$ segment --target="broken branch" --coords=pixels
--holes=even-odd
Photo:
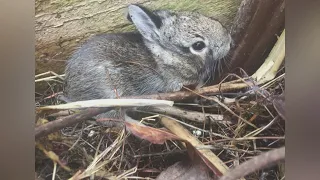
[[[68,126],[81,122],[87,119],[110,110],[110,108],[88,108],[78,113],[65,117],[58,119],[54,121],[49,122],[43,125],[39,126],[35,128],[35,137],[36,139],[40,137],[44,136]]]
[[[285,147],[281,147],[281,148],[276,149],[266,152],[255,157],[241,164],[233,169],[227,173],[222,177],[218,180],[236,180],[247,175],[256,171],[264,168],[279,161],[284,159],[285,157]]]

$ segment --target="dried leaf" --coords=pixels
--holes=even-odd
[[[206,158],[206,156],[202,155],[202,153],[197,150],[191,143],[187,142],[186,141],[186,145],[188,153],[189,156],[193,163],[194,162],[199,164],[203,164],[207,166],[214,174],[218,176],[222,176],[223,173],[220,171],[218,169],[211,161]]]
[[[60,141],[62,138],[59,132],[55,132],[53,133],[52,133],[48,135],[47,136],[48,140],[53,141]]]
[[[208,168],[210,168],[216,176],[220,176],[224,173],[229,169],[220,158],[216,155],[209,149],[202,149],[203,143],[186,129],[180,124],[177,122],[164,116],[162,117],[161,118],[161,123],[171,131],[179,137],[184,140],[185,143],[188,150],[188,153],[193,163],[206,164]]]
[[[162,144],[167,140],[176,140],[180,139],[180,138],[173,134],[165,130],[163,130],[146,126],[141,123],[137,122],[138,123],[130,122],[126,121],[125,123],[127,128],[131,133],[140,138],[143,139],[150,141],[151,143],[158,144]]]
[[[45,124],[49,122],[47,119],[45,119],[41,118],[37,120],[36,125],[37,126],[39,126]]]
[[[181,162],[178,162],[173,165],[169,167],[159,175],[156,179],[157,180],[186,180],[184,179],[193,180],[210,180],[214,178],[210,177],[207,167],[201,164],[202,163]]]
[[[52,151],[48,151],[39,143],[37,143],[37,147],[44,152],[44,154],[54,162],[59,164],[62,168],[68,171],[71,171],[71,169],[64,164],[66,163],[63,163],[60,159],[58,155],[57,155]]]
[[[64,169],[68,171],[70,171],[70,168],[65,165],[60,159],[58,156],[59,155],[56,155],[53,151],[50,151],[46,152],[47,157],[48,157],[52,160],[57,163]]]

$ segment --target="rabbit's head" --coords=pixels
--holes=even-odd
[[[211,76],[214,71],[215,66],[220,59],[226,56],[230,49],[231,41],[231,37],[226,28],[218,21],[202,15],[198,13],[188,12],[178,12],[174,13],[166,10],[158,10],[152,12],[142,7],[134,5],[129,5],[128,18],[136,27],[143,37],[146,45],[151,51],[154,54],[160,59],[158,63],[163,66],[165,70],[171,71],[169,70],[175,71],[177,76],[182,76],[191,83],[197,83],[205,81],[205,79]]]

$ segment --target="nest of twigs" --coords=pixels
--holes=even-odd
[[[284,69],[282,69],[274,80],[262,86],[257,86],[249,79],[242,79],[219,87],[225,87],[241,83],[247,83],[248,87],[236,89],[234,85],[232,89],[222,88],[217,92],[201,94],[186,89],[187,94],[194,93],[194,97],[175,103],[173,108],[177,107],[185,113],[198,113],[203,114],[203,118],[190,119],[182,114],[156,110],[149,112],[145,111],[142,123],[149,127],[158,128],[166,127],[161,120],[161,116],[174,117],[170,120],[177,122],[202,144],[202,148],[213,152],[227,167],[232,168],[264,152],[284,146],[285,123],[274,102],[279,102],[277,98],[284,93]],[[56,179],[153,179],[172,165],[178,162],[191,162],[189,150],[183,145],[182,141],[168,138],[163,144],[150,143],[150,139],[144,139],[129,131],[124,126],[118,127],[103,127],[99,125],[92,119],[88,119],[38,138],[36,150],[36,172],[39,179],[52,179],[53,174]],[[53,76],[44,80],[50,84],[50,88],[44,92],[36,94],[36,101],[38,106],[44,106],[61,104],[57,95],[64,90],[60,79],[64,76]],[[263,169],[247,175],[245,179],[284,179],[284,165],[280,163]],[[40,126],[68,116],[71,112],[67,110],[56,111],[41,111],[38,115],[37,124]]]
[[[281,160],[284,160],[285,128],[285,122],[286,118],[284,108],[285,70],[283,65],[284,53],[284,31],[266,61],[253,76],[244,78],[234,75],[229,75],[218,84],[196,90],[185,88],[180,92],[132,97],[122,97],[116,100],[108,100],[89,102],[78,102],[65,105],[59,100],[58,96],[63,90],[63,75],[58,75],[52,72],[36,75],[36,82],[47,82],[50,86],[46,91],[36,94],[36,105],[41,108],[37,108],[36,129],[36,178],[41,179],[68,179],[72,180],[87,179],[203,179],[216,179],[225,180],[240,179],[284,179],[284,165]],[[121,119],[116,121],[120,126],[105,127],[98,125],[92,117],[119,105],[121,100],[121,106],[150,105],[156,105],[151,108],[140,110],[131,110],[131,116],[141,121],[125,121]],[[80,111],[74,107],[87,107]],[[54,75],[47,77],[43,75]]]

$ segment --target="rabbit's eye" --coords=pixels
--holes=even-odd
[[[206,47],[205,43],[203,41],[199,41],[197,42],[193,44],[192,43],[192,48],[197,51],[200,51]]]

